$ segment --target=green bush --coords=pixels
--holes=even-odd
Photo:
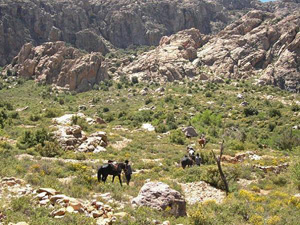
[[[249,107],[244,108],[243,114],[244,113],[246,117],[256,115],[258,114],[258,110],[251,106]]]
[[[7,111],[1,110],[0,113],[0,128],[4,128],[5,124],[5,122],[8,118],[8,116],[6,112]]]
[[[167,127],[163,124],[161,122],[159,125],[155,127],[155,131],[158,133],[164,133],[168,131]]]
[[[31,122],[32,121],[35,122],[41,119],[40,115],[36,114],[31,114],[29,118]]]
[[[44,144],[45,145],[39,144],[35,147],[35,151],[37,151],[41,156],[48,157],[52,157],[61,156],[63,152],[60,146],[57,142],[53,142],[45,141]]]
[[[45,146],[45,142],[48,141],[52,141],[52,135],[45,129],[39,129],[41,130],[31,131],[25,131],[20,139],[17,144],[18,147],[22,149],[33,147],[38,144],[40,144],[43,146]]]
[[[295,134],[292,129],[289,130],[284,130],[282,134],[278,136],[275,142],[276,147],[281,150],[291,150],[295,147],[299,146],[300,144],[300,139],[298,131],[295,131]]]
[[[299,191],[300,189],[300,161],[298,161],[292,168],[292,176],[293,180],[296,185]]]
[[[78,116],[72,116],[72,125],[78,125],[83,129],[81,130],[87,131],[89,127],[89,125],[86,121],[86,119]]]
[[[133,76],[131,79],[132,84],[136,84],[139,83],[138,78],[139,77]]]
[[[276,109],[271,109],[269,112],[269,116],[272,117],[277,117],[275,116],[281,117],[281,113],[280,110]]]
[[[48,118],[52,118],[57,117],[62,113],[57,109],[51,108],[47,108],[45,111],[44,116]]]
[[[10,113],[9,117],[13,119],[17,119],[21,117],[19,116],[18,112],[13,112],[11,113]]]
[[[182,131],[180,130],[172,130],[169,137],[170,138],[170,142],[173,143],[183,145],[185,144],[185,137]]]

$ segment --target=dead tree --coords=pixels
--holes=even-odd
[[[223,172],[221,165],[221,158],[223,154],[224,148],[224,141],[223,139],[220,149],[220,153],[219,157],[216,157],[216,156],[212,149],[211,151],[215,160],[217,164],[220,175],[221,178],[223,182],[225,187],[226,195],[229,193],[229,189],[227,180],[224,173]]]

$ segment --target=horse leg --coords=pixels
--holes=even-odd
[[[120,184],[122,187],[121,175],[119,174],[118,176]]]
[[[105,177],[103,174],[102,179],[102,180],[105,184],[107,178],[107,174]]]
[[[113,184],[115,176],[115,175],[113,175],[112,182]]]

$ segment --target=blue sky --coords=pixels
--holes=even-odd
[[[262,0],[260,1],[265,2],[273,1],[275,0]]]

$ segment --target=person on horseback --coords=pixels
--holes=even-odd
[[[132,171],[131,165],[129,165],[129,161],[127,160],[125,160],[125,171],[124,169],[125,173],[125,175],[127,184],[128,186],[131,179]]]

